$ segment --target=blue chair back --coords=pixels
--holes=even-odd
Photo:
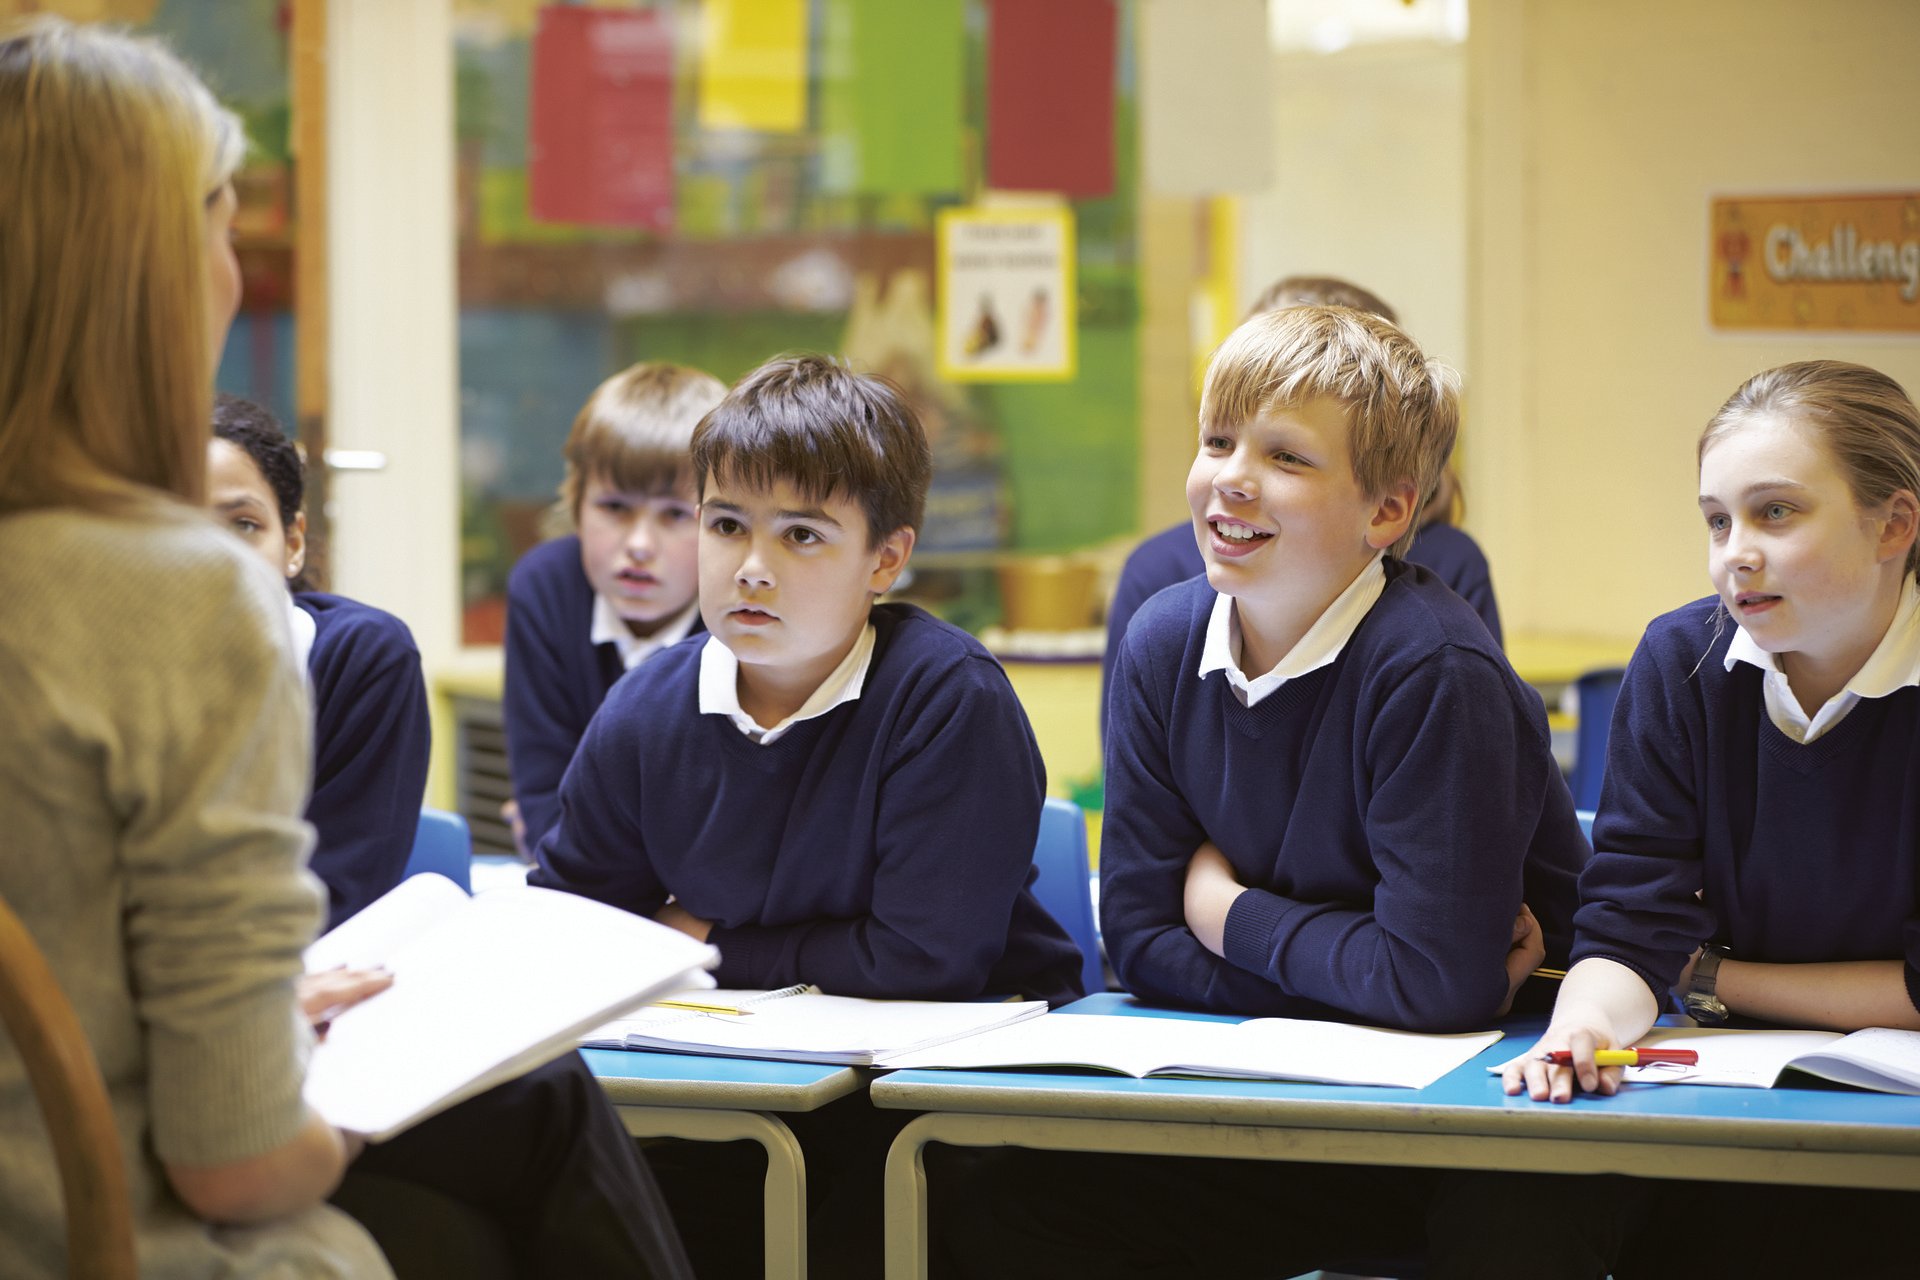
[[[1569,784],[1576,809],[1597,810],[1602,787],[1610,723],[1624,674],[1622,668],[1602,668],[1582,674],[1575,683],[1577,720],[1573,767]]]
[[[437,873],[456,883],[465,891],[471,893],[471,842],[468,824],[459,814],[432,808],[423,808],[413,847],[402,878],[425,872]]]
[[[1592,809],[1576,809],[1576,817],[1584,834],[1591,847],[1593,836],[1593,827],[1596,815]]]
[[[1077,804],[1064,799],[1049,798],[1045,800],[1034,858],[1037,874],[1031,887],[1040,905],[1054,917],[1081,950],[1083,981],[1088,994],[1106,989],[1090,889],[1090,870],[1085,816]]]

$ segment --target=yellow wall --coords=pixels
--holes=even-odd
[[[1893,0],[1808,5],[1791,0],[1621,0],[1506,0],[1473,6],[1469,56],[1471,105],[1470,444],[1465,457],[1474,531],[1486,545],[1509,629],[1633,638],[1651,616],[1706,593],[1705,544],[1695,505],[1694,440],[1708,416],[1749,373],[1793,359],[1830,356],[1873,364],[1920,391],[1920,343],[1912,337],[1717,334],[1707,327],[1708,199],[1715,194],[1843,192],[1920,187],[1919,5]]]

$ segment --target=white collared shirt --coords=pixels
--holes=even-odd
[[[1197,676],[1203,679],[1214,671],[1224,671],[1229,684],[1243,706],[1252,707],[1289,681],[1333,662],[1384,590],[1383,553],[1377,553],[1278,663],[1265,674],[1249,679],[1239,666],[1244,643],[1232,596],[1217,595],[1204,640]]]
[[[716,638],[710,638],[701,650],[699,680],[699,713],[728,715],[740,732],[759,745],[770,745],[797,723],[815,718],[860,697],[876,641],[875,627],[870,623],[865,626],[848,653],[799,709],[769,729],[761,726],[741,708],[738,696],[738,661],[733,652]]]
[[[698,609],[697,601],[691,603],[651,636],[643,638],[635,636],[609,600],[603,594],[595,593],[590,636],[591,644],[614,643],[626,670],[631,670],[653,654],[684,638],[689,634]]]
[[[1920,591],[1911,575],[1904,582],[1901,598],[1887,630],[1860,670],[1809,719],[1794,695],[1776,656],[1762,649],[1742,627],[1736,630],[1723,663],[1729,672],[1736,662],[1746,662],[1762,669],[1765,705],[1770,720],[1784,735],[1801,744],[1813,742],[1837,725],[1861,699],[1884,697],[1903,688],[1920,685]]]
[[[313,617],[296,603],[292,594],[288,593],[287,602],[294,654],[298,668],[311,684],[309,661],[317,633],[317,625]]]

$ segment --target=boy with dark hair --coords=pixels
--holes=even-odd
[[[710,635],[686,639],[633,672],[607,696],[560,788],[560,821],[540,847],[531,883],[580,893],[663,921],[720,948],[720,985],[764,989],[809,982],[837,995],[962,1000],[1006,993],[1063,1002],[1081,994],[1078,950],[1028,890],[1044,792],[1044,768],[1025,716],[1001,667],[973,637],[909,604],[876,604],[909,561],[931,474],[930,452],[915,416],[892,386],[817,355],[777,359],[745,377],[699,425],[691,450],[700,505],[700,607]],[[879,1170],[896,1117],[875,1113],[862,1095],[797,1124],[815,1190],[856,1203],[857,1226],[812,1231],[816,1247],[851,1249],[818,1274],[878,1270]],[[688,1243],[702,1274],[705,1232],[692,1223]]]

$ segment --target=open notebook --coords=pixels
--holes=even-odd
[[[719,958],[715,949],[645,918],[575,895],[528,887],[495,890],[472,898],[443,876],[416,874],[312,945],[306,955],[307,970],[383,965],[394,973],[393,987],[336,1016],[311,1058],[304,1093],[309,1105],[337,1127],[381,1141],[433,1114],[572,1050],[582,1032],[667,990],[695,987]]]
[[[869,999],[826,995],[811,987],[794,987],[771,991],[690,991],[669,993],[664,1002],[709,1005],[713,1012],[654,1005],[587,1033],[583,1044],[871,1067],[897,1054],[944,1043],[1032,1018],[1046,1011],[1045,1001],[959,1002]]]
[[[1234,1024],[1193,1019],[1062,1013],[921,1051],[892,1055],[879,1064],[889,1068],[982,1068],[1032,1066],[1090,1067],[1138,1077],[1178,1075],[1422,1088],[1462,1065],[1502,1037],[1499,1031],[1451,1035],[1430,1035],[1308,1020],[1261,1018]]]
[[[1848,1034],[1820,1031],[1707,1028],[1655,1028],[1637,1041],[1637,1046],[1694,1049],[1700,1057],[1696,1066],[1654,1065],[1624,1069],[1623,1079],[1629,1082],[1710,1085],[1763,1088],[1791,1082],[1788,1071],[1797,1071],[1862,1089],[1920,1096],[1920,1033],[1873,1027]]]

